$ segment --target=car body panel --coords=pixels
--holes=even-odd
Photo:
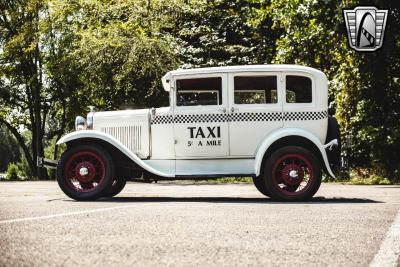
[[[170,170],[168,173],[160,171],[157,169],[155,169],[140,158],[122,143],[111,135],[95,130],[86,130],[80,131],[72,132],[62,137],[57,143],[58,145],[81,139],[98,139],[106,142],[114,147],[120,151],[137,164],[145,170],[156,175],[164,177],[174,177],[174,170]]]
[[[265,154],[268,149],[272,144],[280,139],[291,136],[296,136],[303,137],[309,140],[314,143],[314,145],[318,148],[324,163],[326,169],[328,173],[331,177],[336,178],[332,171],[330,167],[326,152],[324,147],[319,138],[310,132],[305,130],[301,128],[283,128],[278,130],[277,130],[267,136],[261,143],[257,151],[255,159],[255,171],[256,176],[260,175],[262,163]]]
[[[68,134],[60,139],[57,144],[65,143],[83,138],[101,139],[118,149],[146,171],[161,177],[227,175],[248,175],[259,176],[261,169],[262,161],[268,148],[279,139],[291,136],[298,136],[308,139],[317,147],[329,176],[335,177],[329,164],[324,146],[326,137],[328,120],[328,82],[324,73],[312,68],[295,65],[254,65],[250,66],[238,66],[169,71],[162,79],[164,89],[170,93],[170,107],[104,112],[93,112],[93,130],[81,130]],[[215,105],[177,106],[177,80],[221,77],[222,83],[221,88],[222,102]],[[234,80],[236,76],[253,77],[276,76],[277,103],[264,104],[234,104]],[[310,79],[312,86],[312,101],[308,103],[287,103],[286,81],[288,75],[302,76]]]

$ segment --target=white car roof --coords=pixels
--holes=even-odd
[[[321,76],[326,78],[324,73],[316,69],[309,67],[300,65],[280,64],[268,64],[264,65],[250,65],[234,66],[212,67],[203,68],[187,69],[179,69],[168,72],[162,79],[164,90],[169,91],[168,81],[170,80],[172,76],[183,75],[205,74],[218,73],[246,72],[269,71],[286,71],[290,72],[292,71],[305,72],[315,76]]]

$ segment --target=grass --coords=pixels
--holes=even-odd
[[[366,170],[359,169],[357,170],[351,170],[348,175],[349,176],[338,175],[335,179],[325,176],[323,179],[324,182],[329,182],[345,184],[356,185],[390,185],[395,184],[389,179],[379,174],[374,173]]]
[[[387,178],[379,176],[373,175],[375,176],[365,177],[352,177],[348,179],[343,179],[339,178],[335,180],[336,179],[330,179],[329,181],[325,181],[325,182],[334,183],[346,184],[353,185],[392,185],[393,183]]]
[[[250,177],[225,177],[224,178],[212,179],[206,181],[209,183],[253,183],[252,178]]]

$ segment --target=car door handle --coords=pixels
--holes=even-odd
[[[226,113],[227,109],[225,107],[223,108],[217,109],[221,112]]]
[[[231,108],[231,112],[234,113],[234,112],[240,110],[238,108],[232,107]]]

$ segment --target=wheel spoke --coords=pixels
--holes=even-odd
[[[286,195],[298,195],[303,193],[309,186],[313,178],[313,168],[310,162],[304,155],[300,154],[289,154],[283,156],[276,161],[273,168],[273,180],[277,189]]]
[[[102,182],[105,177],[105,168],[104,164],[102,160],[96,153],[89,151],[81,151],[72,156],[67,162],[65,166],[65,177],[70,187],[76,191],[80,191],[87,192],[95,190]]]

